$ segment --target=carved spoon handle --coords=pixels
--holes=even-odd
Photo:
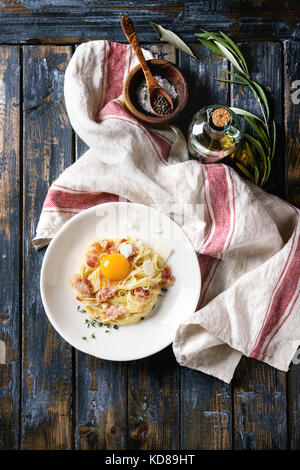
[[[124,15],[121,19],[121,24],[123,31],[129,42],[133,48],[143,70],[149,88],[155,88],[159,87],[159,86],[153,76],[145,59],[141,48],[139,42],[135,29],[132,22],[130,18]]]

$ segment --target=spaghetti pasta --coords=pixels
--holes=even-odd
[[[112,239],[97,239],[89,245],[79,261],[79,268],[78,273],[70,277],[70,283],[77,291],[77,298],[91,318],[105,324],[128,325],[136,323],[147,315],[153,308],[162,289],[173,284],[175,280],[169,266],[165,265],[163,259],[148,244],[129,237]]]

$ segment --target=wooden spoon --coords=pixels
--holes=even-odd
[[[130,18],[124,15],[121,19],[121,25],[124,33],[132,47],[138,59],[144,73],[148,89],[148,98],[149,104],[154,114],[161,116],[166,114],[170,114],[173,110],[173,102],[171,98],[167,92],[159,85],[153,76],[145,59],[141,48],[139,42],[135,29],[132,22]],[[166,105],[170,107],[168,113],[159,113],[153,106],[153,104],[158,97],[163,97],[158,99],[164,102],[167,101]]]

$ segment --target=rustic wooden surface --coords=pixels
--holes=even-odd
[[[271,108],[279,127],[279,144],[267,189],[299,206],[300,149],[299,142],[300,93],[295,93],[300,84],[299,39],[300,10],[298,1],[226,1],[150,2],[146,8],[141,2],[132,2],[68,1],[0,1],[0,142],[1,232],[0,245],[2,260],[0,302],[0,449],[290,449],[300,449],[300,366],[292,365],[287,375],[255,360],[243,358],[230,385],[206,375],[177,365],[170,347],[147,359],[122,363],[99,360],[72,349],[53,329],[44,313],[39,292],[39,273],[45,250],[37,253],[31,244],[44,198],[51,183],[61,171],[84,153],[86,146],[73,132],[67,117],[63,97],[64,71],[76,45],[85,40],[103,38],[124,41],[119,23],[121,14],[128,14],[133,19],[141,41],[159,57],[177,61],[187,76],[192,97],[180,125],[185,133],[190,116],[203,105],[219,102],[252,108],[256,105],[247,91],[238,86],[229,87],[210,78],[220,76],[229,63],[197,44],[192,46],[198,58],[194,59],[157,42],[157,37],[148,23],[150,19],[176,31],[191,44],[195,42],[193,34],[201,28],[227,31],[240,42],[254,78],[265,86],[272,104]]]

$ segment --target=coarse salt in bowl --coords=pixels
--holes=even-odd
[[[183,110],[188,100],[188,89],[186,80],[179,67],[168,61],[160,59],[152,59],[147,61],[150,69],[153,75],[157,80],[160,85],[164,88],[173,100],[174,108],[171,113],[158,116],[151,113],[151,109],[145,92],[147,91],[144,74],[140,65],[138,65],[131,70],[126,79],[123,90],[123,100],[128,111],[136,118],[146,123],[155,125],[169,123],[175,120]]]

